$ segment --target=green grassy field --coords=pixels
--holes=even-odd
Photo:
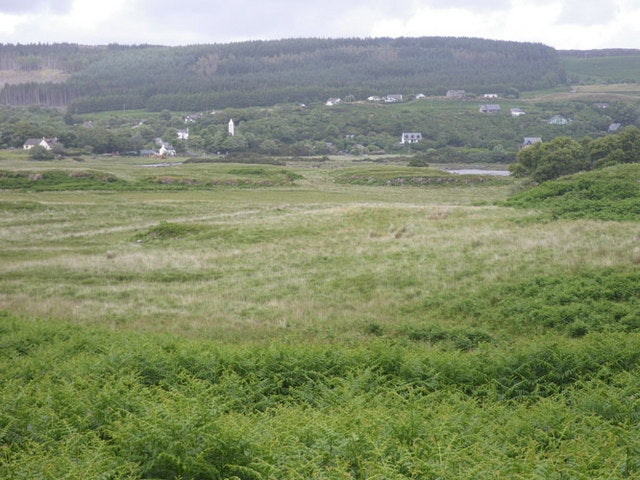
[[[32,162],[4,155],[0,163],[0,388],[0,477],[4,478],[389,479],[636,478],[640,473],[640,370],[640,224],[635,220],[575,215],[579,194],[568,214],[542,193],[508,199],[523,188],[513,179],[479,181],[434,170],[345,160],[285,165],[186,164],[152,168],[140,166],[145,160],[120,158]],[[640,180],[637,163],[603,178]],[[47,171],[74,182],[46,187]],[[149,182],[149,178],[183,179],[172,183]]]
[[[568,79],[570,83],[604,84],[629,82],[636,83],[640,75],[640,56],[636,54],[628,55],[583,58],[568,56],[561,57],[562,64],[567,72]]]

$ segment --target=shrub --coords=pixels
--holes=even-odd
[[[55,158],[55,156],[53,152],[40,145],[37,145],[29,149],[29,157],[33,160],[40,161],[51,160]]]

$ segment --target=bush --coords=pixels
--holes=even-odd
[[[32,160],[41,161],[51,160],[55,158],[55,156],[53,152],[40,145],[37,145],[29,149],[29,156]]]

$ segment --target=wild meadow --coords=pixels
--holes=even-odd
[[[637,163],[602,170],[602,189],[592,177],[547,184],[546,190],[529,190],[519,179],[456,175],[436,169],[353,160],[288,162],[285,166],[199,163],[145,167],[140,159],[108,158],[38,162],[4,155],[0,161],[0,468],[1,478],[202,479],[620,479],[640,476],[640,224],[637,217],[639,169]],[[620,202],[601,202],[614,181],[626,185]],[[561,208],[566,192],[571,208]]]

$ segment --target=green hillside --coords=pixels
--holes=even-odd
[[[633,50],[612,50],[578,51],[559,51],[560,61],[566,72],[568,82],[572,84],[600,84],[623,83],[637,83],[640,79],[640,50]]]
[[[128,46],[114,45],[90,49],[63,45],[25,47],[8,45],[0,46],[0,55],[15,59],[4,63],[9,67],[37,72],[48,65],[74,74],[64,83],[6,85],[0,95],[2,102],[9,105],[38,104],[65,105],[71,102],[73,110],[79,112],[133,108],[195,110],[207,105],[217,108],[268,105],[286,102],[308,102],[322,101],[331,96],[343,97],[351,95],[360,100],[371,95],[410,94],[444,95],[448,89],[464,89],[479,93],[487,91],[515,95],[518,91],[548,88],[564,82],[564,74],[555,50],[539,44],[460,38],[425,37],[420,38],[330,39],[298,39],[180,47]]]
[[[580,218],[610,220],[621,220],[640,221],[640,162],[622,165],[617,165],[598,170],[580,173],[544,183],[536,187],[519,193],[508,200],[505,204],[525,208],[542,209],[555,218]]]

